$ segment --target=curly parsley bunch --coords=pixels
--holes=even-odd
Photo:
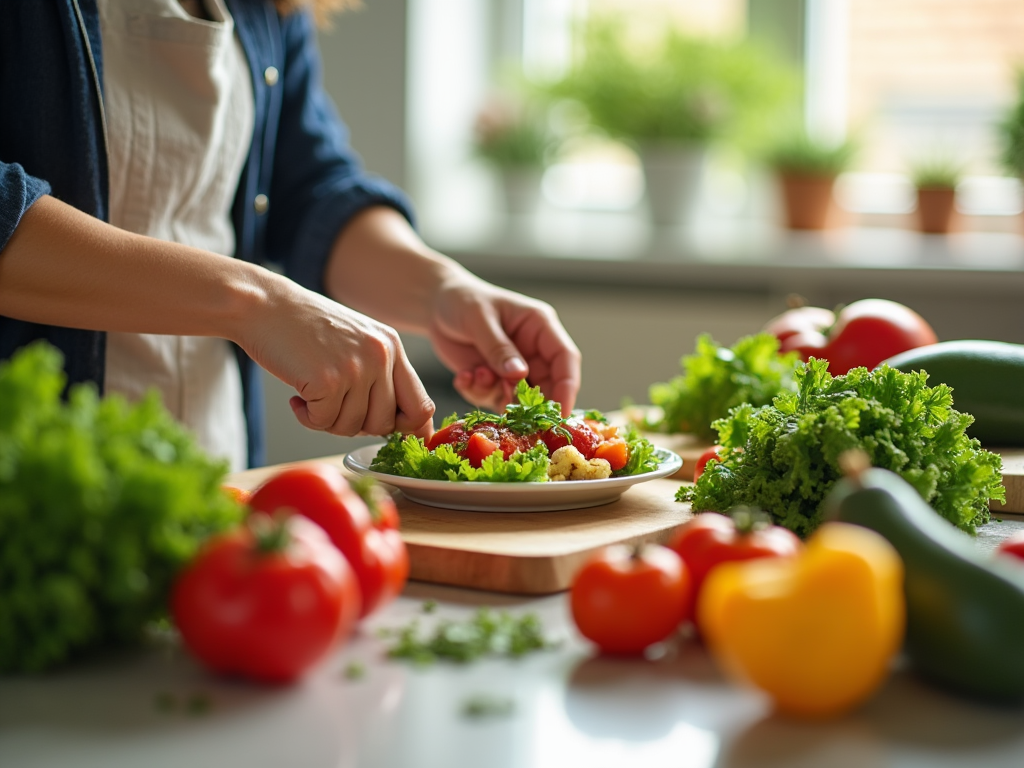
[[[45,343],[36,343],[0,366],[0,672],[44,670],[97,647],[137,641],[146,623],[163,616],[173,576],[207,536],[240,520],[242,510],[219,489],[226,466],[207,457],[153,395],[134,406],[117,397],[100,399],[90,385],[73,386],[65,403],[61,398],[65,383],[59,352]]]
[[[727,417],[713,424],[725,449],[720,461],[712,460],[695,486],[681,488],[676,499],[693,501],[694,511],[723,511],[738,505],[758,506],[771,514],[775,522],[805,536],[821,523],[823,499],[842,474],[837,461],[841,453],[857,447],[867,453],[873,466],[892,470],[909,482],[940,515],[968,533],[989,520],[989,500],[1006,498],[1001,482],[1001,457],[982,449],[979,442],[964,434],[974,417],[953,410],[952,390],[944,384],[929,388],[925,372],[904,373],[884,365],[873,371],[858,367],[842,377],[829,375],[827,361],[812,359],[796,373],[797,392],[781,392],[771,404],[757,409],[748,403],[732,409]]]

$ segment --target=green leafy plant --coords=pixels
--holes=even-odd
[[[1024,179],[1024,67],[1017,74],[1017,96],[1015,102],[1009,109],[998,126],[999,133],[1002,145],[1001,159],[1006,171],[1013,176]]]
[[[541,169],[547,164],[555,148],[556,141],[547,121],[546,109],[537,101],[520,95],[505,94],[491,98],[478,112],[474,126],[474,145],[477,155],[499,168],[511,169],[522,168]]]
[[[578,45],[579,55],[565,77],[549,86],[554,96],[573,100],[585,106],[594,127],[617,139],[638,143],[651,142],[707,143],[721,138],[736,141],[751,140],[764,132],[765,125],[773,120],[776,112],[795,93],[796,77],[780,58],[750,43],[718,41],[688,35],[672,24],[660,24],[654,36],[640,37],[632,18],[602,15],[580,29]]]
[[[947,157],[937,156],[916,162],[911,169],[911,176],[912,182],[917,189],[955,189],[963,174],[963,168],[961,164]]]
[[[45,343],[36,343],[0,366],[0,672],[43,670],[99,647],[126,644],[139,640],[146,624],[166,615],[166,603],[173,577],[208,535],[238,522],[243,510],[220,489],[226,465],[208,458],[164,409],[155,393],[134,406],[118,397],[99,398],[93,386],[72,386],[65,403],[60,396],[66,384],[59,352]]]
[[[852,164],[857,152],[857,144],[852,140],[833,142],[815,138],[802,129],[797,129],[787,133],[776,141],[767,154],[767,164],[781,173],[804,176],[835,177],[849,168]]]
[[[969,533],[989,520],[989,499],[1005,500],[999,455],[981,449],[980,443],[964,434],[974,417],[953,410],[952,390],[946,385],[927,387],[927,372],[904,373],[884,365],[873,371],[857,367],[844,376],[830,376],[827,361],[812,359],[796,371],[797,391],[780,393],[770,405],[757,408],[749,404],[740,405],[714,424],[725,450],[717,462],[711,462],[695,486],[681,488],[676,499],[693,501],[694,511],[726,510],[738,505],[757,506],[772,515],[775,522],[805,536],[821,523],[825,497],[841,475],[839,456],[857,447],[866,453],[872,465],[896,472],[914,488],[940,515]]]
[[[697,339],[695,352],[681,359],[683,374],[668,382],[653,384],[648,392],[651,402],[662,409],[662,417],[645,422],[644,427],[654,431],[691,433],[712,443],[716,435],[711,423],[728,414],[730,408],[747,402],[757,406],[768,404],[779,392],[795,387],[793,375],[798,362],[796,353],[779,354],[779,340],[771,334],[758,334],[742,338],[731,348],[719,346],[709,335],[703,334]]]

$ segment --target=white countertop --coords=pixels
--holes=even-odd
[[[828,723],[801,723],[774,718],[764,696],[725,683],[700,645],[691,640],[657,661],[598,658],[571,627],[565,595],[528,599],[412,583],[401,597],[300,685],[275,689],[216,679],[204,673],[175,644],[76,667],[39,678],[0,678],[0,765],[4,768],[159,768],[174,766],[232,768],[379,768],[546,768],[635,766],[685,768],[761,766],[830,768],[923,767],[1019,768],[1024,762],[1024,718],[1021,711],[989,708],[938,692],[903,672],[896,672],[881,693],[856,714]],[[539,613],[549,633],[565,637],[563,646],[518,660],[486,660],[463,666],[441,663],[423,669],[384,658],[376,628],[400,626],[418,614],[425,623],[446,617],[465,618],[481,605]],[[466,700],[481,693],[513,700],[514,712],[476,720],[461,713]],[[367,665],[364,678],[351,681],[342,672],[354,659]],[[437,609],[427,617],[420,609],[425,599],[437,600]],[[188,713],[190,699],[210,705],[203,713]]]

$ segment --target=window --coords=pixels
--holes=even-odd
[[[914,204],[909,173],[915,164],[941,157],[960,163],[965,177],[958,191],[960,208],[971,216],[967,228],[1016,230],[1022,199],[1020,182],[1002,175],[995,125],[1015,96],[1015,69],[1024,65],[1024,5],[1018,0],[490,0],[410,0],[410,183],[428,231],[444,232],[445,241],[491,237],[504,231],[496,175],[472,154],[472,128],[475,116],[507,61],[515,61],[527,77],[559,70],[570,60],[572,23],[583,15],[624,8],[632,15],[668,13],[687,28],[710,36],[768,36],[787,45],[794,59],[806,65],[805,115],[810,129],[826,135],[853,135],[862,143],[855,173],[844,176],[839,198],[861,224],[901,225]],[[644,181],[636,157],[622,147],[600,142],[577,147],[547,172],[543,182],[548,210],[594,210],[635,216]],[[756,200],[735,205],[737,195],[770,196],[772,185],[737,179],[736,167],[721,167],[705,189],[718,215],[762,218],[772,207]]]

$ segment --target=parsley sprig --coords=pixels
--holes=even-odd
[[[565,420],[561,416],[561,404],[545,398],[539,387],[530,387],[526,380],[519,380],[515,393],[518,402],[507,405],[504,415],[475,411],[466,417],[467,430],[481,423],[493,423],[497,427],[505,427],[520,435],[527,435],[542,431],[553,430],[557,433],[571,438],[570,433],[563,426]]]

